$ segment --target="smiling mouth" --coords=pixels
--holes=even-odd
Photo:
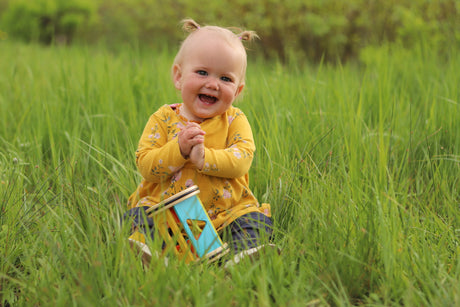
[[[212,104],[216,102],[217,100],[217,98],[216,97],[203,94],[199,94],[198,96],[200,100],[201,101],[205,103]]]

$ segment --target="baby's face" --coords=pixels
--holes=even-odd
[[[197,33],[193,40],[189,43],[182,64],[176,64],[173,68],[173,72],[175,87],[180,90],[183,102],[182,115],[186,117],[190,120],[201,121],[205,119],[214,117],[223,113],[230,107],[235,99],[240,93],[244,86],[242,83],[243,57],[240,50],[227,42],[216,34],[209,31],[204,31],[201,33]]]

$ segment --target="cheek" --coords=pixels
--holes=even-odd
[[[193,78],[191,78],[183,80],[182,85],[182,89],[195,89],[200,86],[199,85],[199,81]]]
[[[188,80],[183,80],[181,83],[181,85],[180,90],[183,91],[190,91],[191,88],[193,88],[192,83]]]

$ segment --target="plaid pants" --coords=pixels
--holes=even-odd
[[[243,250],[252,248],[260,245],[262,241],[268,242],[271,237],[273,230],[273,225],[270,218],[259,212],[251,212],[238,218],[229,225],[223,229],[222,234],[223,241],[228,243],[235,254]]]

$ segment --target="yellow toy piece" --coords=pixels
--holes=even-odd
[[[161,255],[173,252],[178,258],[188,263],[205,259],[211,262],[216,260],[224,255],[228,252],[227,244],[223,244],[197,195],[199,192],[198,186],[193,186],[177,194],[146,210],[148,217],[152,218],[156,229],[164,241],[165,245]],[[143,260],[144,264],[149,264],[152,254],[146,243],[145,236],[141,233],[136,231],[129,237],[130,245],[143,252]]]

